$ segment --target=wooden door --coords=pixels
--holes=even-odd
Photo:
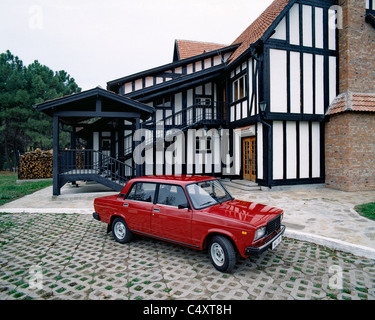
[[[243,139],[242,144],[242,159],[243,179],[253,181],[257,180],[256,179],[256,138],[254,137],[248,137]]]

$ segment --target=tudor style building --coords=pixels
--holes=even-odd
[[[54,117],[55,142],[54,147],[54,194],[59,194],[60,187],[66,182],[81,179],[98,181],[118,189],[130,177],[135,175],[186,174],[203,174],[251,180],[265,187],[325,182],[325,124],[327,111],[339,92],[339,79],[344,71],[339,72],[338,63],[341,54],[338,46],[339,18],[346,6],[339,7],[336,0],[275,0],[231,45],[223,45],[190,41],[176,40],[172,63],[107,82],[107,91],[98,88],[38,105],[38,109]],[[58,142],[59,122],[73,127],[71,150],[59,150]],[[373,0],[367,0],[366,25],[374,32]],[[76,150],[75,137],[81,137],[87,142],[84,150]],[[370,65],[370,73],[374,74],[374,65]]]

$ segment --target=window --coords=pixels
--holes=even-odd
[[[127,200],[133,200],[147,202],[151,202],[151,204],[154,200],[156,185],[155,183],[150,183],[136,182],[132,187],[127,197]]]
[[[160,184],[159,191],[157,203],[163,205],[165,205],[177,207],[180,205],[186,207],[188,206],[188,202],[184,191],[182,187],[180,186],[164,184]]]
[[[201,106],[210,106],[212,105],[212,101],[211,97],[196,97],[196,105]]]
[[[246,97],[247,93],[246,86],[246,76],[244,75],[242,76],[233,82],[233,102],[237,101],[245,97]]]
[[[207,136],[205,137],[196,137],[196,154],[208,154],[212,153],[212,138],[211,136]]]
[[[375,11],[375,0],[366,0],[366,9],[369,10]]]
[[[171,101],[171,97],[169,96],[165,97],[164,97],[156,100],[156,108],[170,108],[172,106]]]

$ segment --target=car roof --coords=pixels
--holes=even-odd
[[[143,181],[153,182],[164,183],[168,183],[187,184],[197,182],[210,180],[217,179],[216,177],[209,176],[187,175],[155,175],[151,176],[147,176],[134,178],[130,180],[130,182]]]

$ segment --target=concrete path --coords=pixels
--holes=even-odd
[[[354,209],[355,206],[364,203],[375,202],[375,191],[359,192],[346,192],[324,188],[314,188],[302,187],[298,189],[294,187],[289,190],[275,191],[258,191],[250,192],[236,188],[229,187],[230,191],[236,197],[244,200],[258,202],[284,209],[284,223],[287,227],[286,235],[297,239],[311,241],[315,243],[325,245],[334,249],[341,250],[368,257],[375,258],[375,221],[360,216]]]
[[[53,196],[52,186],[43,189],[19,199],[6,204],[0,207],[0,212],[17,213],[71,213],[92,214],[93,210],[93,202],[96,197],[99,197],[114,194],[119,194],[111,189],[96,183],[88,182],[78,182],[78,187],[67,184],[61,189],[61,196]]]

